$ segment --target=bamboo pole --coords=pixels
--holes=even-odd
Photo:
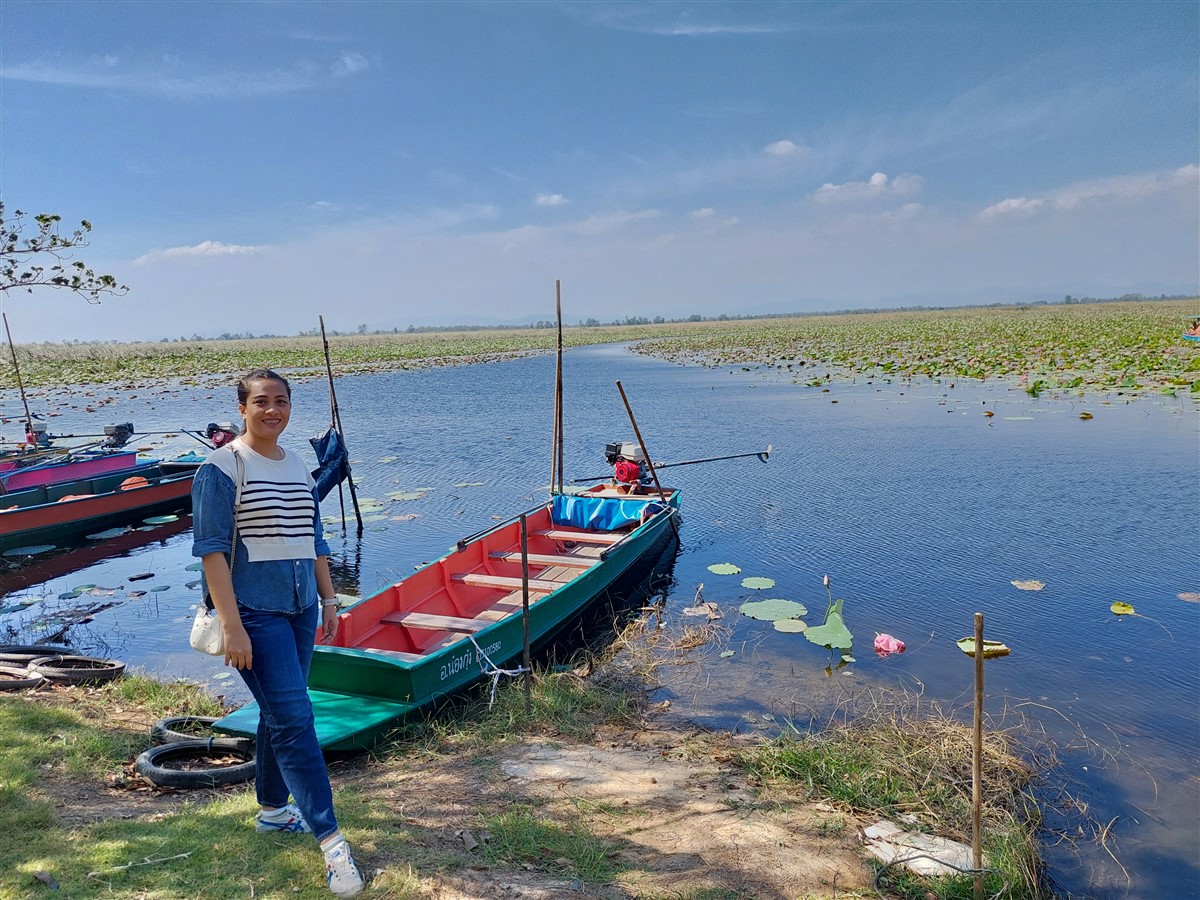
[[[643,440],[631,407],[620,380],[616,380],[616,384],[630,419],[638,445],[640,446],[647,465],[659,494],[660,500],[666,505],[667,499],[658,477],[657,473],[651,460],[651,456]],[[670,521],[677,540],[680,539],[679,528],[674,516],[670,514]]]
[[[532,702],[531,698],[532,684],[532,670],[530,644],[529,603],[529,570],[526,514],[522,513],[520,517],[520,532],[522,567],[522,610],[523,632],[523,656],[525,707],[527,716],[532,714]]]
[[[9,346],[19,392],[26,416],[27,432],[28,437],[34,435],[32,419],[23,383],[7,318],[7,313],[2,313],[3,321]],[[561,344],[561,322],[560,324],[560,346]]]
[[[329,348],[322,315],[319,319],[331,401],[331,414],[334,427],[342,438],[343,447],[345,445],[344,434],[341,423],[334,385]],[[349,462],[347,461],[347,480],[357,523],[357,531],[361,535],[363,528],[363,522],[357,499],[356,492],[352,476],[349,470]]]
[[[558,423],[557,448],[557,492],[561,494],[564,488],[564,447],[565,421],[563,399],[563,334],[561,296],[561,281],[556,279],[557,358],[557,378],[558,384],[556,414]]]
[[[974,616],[975,636],[975,686],[974,705],[972,779],[972,845],[974,876],[974,900],[983,900],[982,809],[982,745],[984,688],[983,615],[977,612]]]

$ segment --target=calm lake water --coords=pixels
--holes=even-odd
[[[872,686],[897,687],[969,709],[974,665],[953,643],[972,632],[974,612],[984,613],[987,635],[1013,647],[1011,657],[987,663],[987,707],[993,715],[1026,716],[1057,742],[1061,767],[1052,779],[1088,804],[1090,820],[1112,826],[1109,844],[1121,866],[1087,837],[1046,848],[1052,876],[1063,894],[1101,898],[1200,897],[1200,605],[1177,598],[1199,590],[1200,409],[1187,398],[1032,397],[1005,384],[833,382],[825,393],[773,368],[704,369],[644,358],[616,345],[571,350],[565,359],[567,477],[603,475],[605,442],[633,437],[614,379],[622,380],[654,460],[667,462],[775,448],[768,464],[749,459],[664,470],[664,480],[685,490],[682,539],[666,601],[674,614],[691,603],[698,586],[724,609],[722,643],[699,664],[671,669],[661,694],[680,713],[711,727],[768,729],[823,720],[843,698]],[[544,356],[466,367],[341,377],[337,389],[360,500],[376,499],[361,540],[330,525],[340,590],[371,593],[443,553],[454,541],[541,500],[549,481],[553,359]],[[104,647],[151,673],[206,680],[216,692],[240,700],[240,686],[218,663],[186,649],[186,633],[196,595],[185,522],[27,561],[0,575],[0,629],[98,603],[115,603],[70,632],[82,649]],[[143,434],[231,419],[236,413],[232,385],[34,398],[34,408],[63,412],[49,421],[53,433],[97,431],[102,424],[131,420]],[[855,637],[854,663],[826,675],[829,652],[737,613],[744,600],[778,597],[804,602],[815,625],[826,607],[825,573]],[[327,385],[316,381],[296,385],[290,445],[312,456],[305,440],[328,422]],[[905,640],[907,653],[882,660],[870,652],[877,631]],[[82,584],[115,589],[110,597],[59,598]],[[0,414],[16,417],[20,402],[11,392],[0,394]],[[774,578],[770,591],[745,590],[742,576]],[[742,568],[739,576],[716,576],[706,567],[726,561]],[[1108,607],[1117,600],[1133,604],[1139,616],[1117,618]],[[183,451],[187,440],[154,436],[143,442]],[[1042,591],[1018,590],[1012,580],[1044,581]],[[422,491],[420,499],[390,500],[388,493]],[[322,505],[325,515],[337,514],[337,492]],[[112,401],[90,415],[84,405],[112,396]]]

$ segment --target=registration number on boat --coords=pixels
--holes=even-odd
[[[462,672],[472,664],[474,657],[473,651],[469,650],[440,667],[440,680],[444,681]],[[486,656],[498,652],[501,647],[501,642],[497,641],[482,649],[482,653]]]

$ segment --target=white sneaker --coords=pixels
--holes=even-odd
[[[329,888],[334,895],[340,897],[352,897],[358,895],[364,887],[364,880],[361,871],[352,856],[347,842],[343,838],[324,852]]]
[[[303,817],[299,809],[292,803],[287,804],[270,815],[260,811],[256,820],[256,831],[260,833],[298,833],[311,834],[312,830]]]

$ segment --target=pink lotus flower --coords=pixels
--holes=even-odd
[[[903,653],[905,650],[905,646],[904,642],[888,634],[877,634],[874,641],[874,649],[876,654],[882,657],[886,657],[895,654]]]

